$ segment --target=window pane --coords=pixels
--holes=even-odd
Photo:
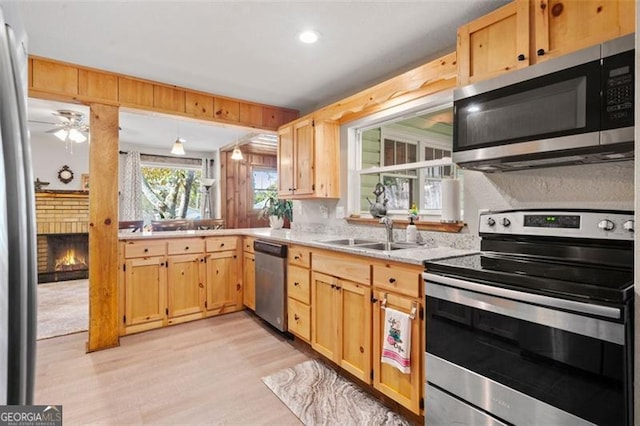
[[[277,196],[277,170],[273,169],[264,169],[254,168],[253,173],[253,209],[258,210],[263,208],[267,198],[270,196]]]
[[[385,187],[385,195],[388,201],[387,204],[387,210],[408,210],[415,198],[413,192],[415,185],[415,179],[404,177],[395,177],[387,175],[383,177],[383,183]]]
[[[395,142],[391,140],[387,139],[385,139],[384,148],[384,161],[383,165],[386,166],[394,165],[396,164],[395,157]]]
[[[423,188],[423,205],[420,209],[427,210],[441,210],[441,180],[437,179],[426,179]]]
[[[187,168],[148,166],[143,165],[141,169],[143,184],[143,214],[145,221],[162,219],[185,218],[200,218],[200,205],[202,196],[201,187],[201,170],[197,168]]]

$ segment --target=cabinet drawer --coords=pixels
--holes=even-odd
[[[308,269],[292,265],[289,265],[287,273],[287,296],[306,304],[310,304],[310,272]]]
[[[204,240],[197,238],[191,238],[187,239],[176,239],[167,241],[168,251],[169,255],[185,254],[196,253],[200,253],[204,252]]]
[[[310,307],[292,298],[288,298],[288,330],[303,339],[303,340],[310,341],[311,330],[310,311]]]
[[[311,261],[311,256],[310,249],[306,247],[302,246],[293,245],[289,247],[288,256],[288,260],[289,264],[296,265],[303,267],[309,268]]]
[[[125,252],[125,258],[148,257],[151,256],[164,256],[166,253],[166,241],[128,241],[125,245],[124,254]]]
[[[254,253],[254,241],[255,239],[251,237],[244,237],[243,240],[243,251],[246,252],[250,253]]]
[[[313,271],[318,271],[333,276],[368,285],[371,283],[370,272],[370,266],[369,262],[356,257],[343,254],[336,255],[324,253],[314,253],[313,262]]]
[[[237,237],[231,236],[227,236],[223,237],[214,237],[206,239],[206,251],[208,252],[226,250],[235,250],[237,245]]]
[[[419,297],[420,291],[422,268],[410,269],[388,264],[373,264],[373,286],[414,297]]]

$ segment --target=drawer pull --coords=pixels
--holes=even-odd
[[[224,245],[226,244],[222,243],[221,242],[220,247],[224,247]]]
[[[147,248],[145,248],[144,251],[146,253],[150,250]]]
[[[185,250],[189,250],[189,246],[185,246]]]
[[[389,283],[394,284],[396,283],[396,279],[392,277],[393,278],[389,278]]]

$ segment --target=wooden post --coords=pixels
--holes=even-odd
[[[118,273],[118,163],[119,141],[119,107],[100,104],[90,104],[90,136],[89,169],[90,173],[89,204],[89,324],[87,351],[90,352],[119,345],[118,320],[118,287],[117,283]]]

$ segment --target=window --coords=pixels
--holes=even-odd
[[[203,197],[201,181],[202,173],[201,166],[197,166],[141,163],[141,168],[143,192],[142,203],[143,214],[145,222],[152,220],[182,218],[196,219],[201,217],[201,204]]]
[[[252,175],[253,185],[253,210],[259,210],[263,208],[266,200],[270,196],[277,196],[277,169],[270,169],[255,167],[254,166]]]
[[[387,201],[387,212],[394,214],[405,214],[415,203],[421,215],[439,215],[442,207],[441,194],[441,182],[443,178],[462,176],[451,161],[453,112],[450,94],[422,100],[422,107],[417,103],[410,107],[410,111],[391,113],[386,117],[378,116],[356,122],[351,130],[355,147],[352,152],[350,187],[359,195],[355,201],[350,200],[351,210],[367,215],[370,204],[374,199],[373,191],[378,183],[385,185],[385,197]]]

